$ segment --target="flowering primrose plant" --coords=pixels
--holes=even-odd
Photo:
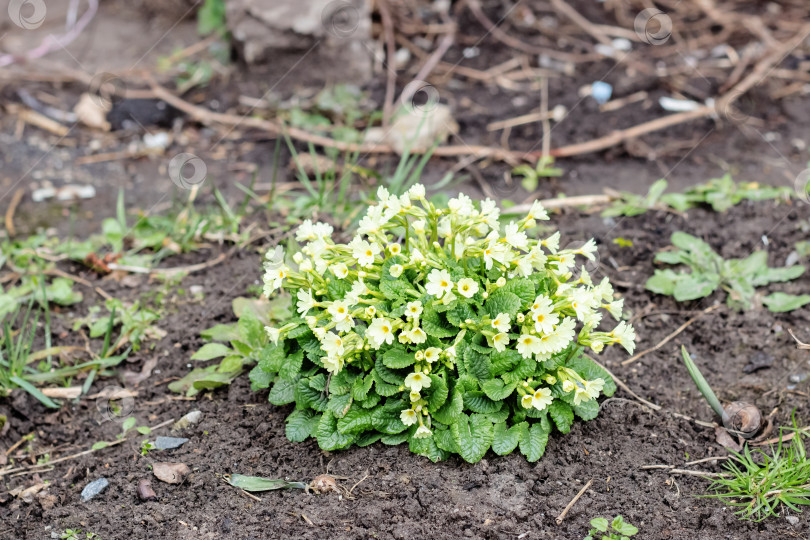
[[[538,202],[523,219],[502,225],[496,203],[488,199],[476,205],[464,194],[450,200],[446,209],[427,202],[423,185],[416,185],[399,198],[380,187],[377,202],[360,222],[357,236],[346,245],[333,242],[331,225],[306,221],[297,229],[296,239],[305,246],[287,262],[280,247],[268,253],[265,265],[265,295],[283,287],[293,295],[298,316],[276,328],[266,327],[272,346],[251,374],[254,388],[270,388],[269,401],[278,405],[296,403],[285,428],[288,438],[298,442],[314,436],[325,451],[381,441],[386,444],[409,443],[411,451],[437,461],[457,452],[467,462],[479,461],[489,449],[504,455],[517,448],[533,462],[542,456],[553,424],[561,433],[568,433],[575,416],[588,420],[598,415],[598,394],[612,395],[616,387],[606,372],[581,353],[586,346],[596,353],[616,342],[633,353],[635,330],[622,321],[610,331],[597,331],[605,310],[617,320],[622,314],[623,300],[615,300],[607,277],[595,286],[584,268],[572,279],[577,254],[592,260],[596,247],[593,239],[577,250],[559,250],[559,232],[539,241],[527,235],[549,216]]]

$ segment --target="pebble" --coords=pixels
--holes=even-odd
[[[795,516],[786,516],[786,518],[785,518],[792,526],[796,526],[799,522],[799,518]]]
[[[90,500],[103,492],[109,485],[108,479],[102,477],[86,485],[83,489],[81,493],[81,498],[84,503]]]
[[[154,445],[157,450],[166,450],[178,448],[190,440],[188,438],[170,437],[162,436],[158,436],[155,441]]]
[[[157,497],[155,492],[151,486],[151,481],[145,478],[138,481],[137,492],[138,496],[141,500],[146,501],[155,500]]]
[[[788,380],[792,383],[800,383],[807,379],[807,374],[801,373],[803,374],[797,374],[791,375]]]
[[[173,425],[173,430],[182,430],[188,428],[189,426],[198,424],[202,418],[202,412],[198,410],[195,410],[188,413],[179,420]]]

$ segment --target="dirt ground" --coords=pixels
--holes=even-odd
[[[96,533],[102,539],[444,538],[582,539],[592,517],[622,515],[641,530],[637,539],[683,540],[810,538],[810,521],[806,512],[794,523],[782,517],[756,524],[737,520],[731,508],[705,497],[706,479],[641,468],[646,465],[673,465],[727,453],[714,439],[714,432],[673,413],[710,421],[713,415],[693,385],[675,352],[685,343],[723,401],[745,399],[774,414],[776,425],[788,425],[792,411],[805,424],[810,418],[810,377],[796,384],[789,377],[810,374],[810,355],[797,349],[787,330],[810,342],[810,312],[805,308],[786,314],[732,311],[723,305],[694,323],[674,340],[625,367],[619,351],[607,351],[600,360],[639,395],[664,407],[658,412],[647,410],[621,391],[603,403],[598,419],[575,423],[569,435],[552,435],[543,459],[531,465],[519,454],[499,458],[491,453],[474,466],[455,458],[436,465],[402,447],[373,446],[332,453],[321,452],[315,442],[290,443],[283,434],[288,408],[269,405],[265,393],[252,393],[244,376],[226,390],[210,392],[191,402],[168,391],[167,382],[188,373],[191,355],[202,343],[200,330],[233,319],[230,301],[261,281],[260,255],[267,245],[231,254],[223,263],[184,279],[183,287],[202,286],[205,303],[177,301],[159,323],[168,336],[132,355],[124,369],[138,371],[146,360],[159,359],[152,376],[138,385],[131,414],[145,424],[156,425],[201,409],[204,420],[181,434],[191,440],[179,449],[140,455],[140,438],[63,463],[40,475],[55,498],[51,506],[12,500],[0,502],[0,538],[43,539],[73,527]],[[749,98],[763,122],[753,130],[711,120],[693,122],[644,138],[645,146],[627,145],[596,154],[560,161],[564,176],[540,184],[538,197],[600,193],[604,186],[641,193],[660,177],[676,190],[731,171],[736,180],[789,185],[808,162],[808,153],[794,143],[809,136],[810,97],[799,95],[774,102],[756,88]],[[810,204],[744,203],[722,214],[696,208],[685,216],[657,211],[633,218],[607,219],[574,210],[553,214],[551,224],[569,241],[595,237],[599,245],[598,277],[609,276],[633,313],[639,351],[653,346],[699,311],[724,300],[724,293],[684,305],[646,291],[642,284],[654,271],[653,255],[668,245],[671,232],[680,230],[702,237],[725,257],[741,257],[767,247],[770,265],[783,265],[796,242],[807,239]],[[22,186],[26,193],[14,217],[19,235],[50,227],[55,234],[88,234],[98,229],[101,218],[112,215],[119,187],[125,189],[128,207],[162,212],[181,192],[166,178],[164,156],[75,165],[98,134],[76,127],[63,139],[29,126],[19,138],[14,116],[0,118],[0,152],[4,165],[0,186],[0,211],[5,213],[11,193]],[[624,89],[622,74],[596,62],[575,75],[551,80],[549,102],[565,104],[572,113],[552,131],[555,146],[586,140],[658,116],[655,100],[668,92],[651,80]],[[53,413],[20,391],[0,404],[12,427],[0,438],[0,449],[7,448],[29,433],[36,433],[35,450],[59,456],[82,451],[97,441],[115,439],[121,424],[105,420],[94,401],[82,399]],[[240,195],[233,182],[248,182],[253,171],[242,165],[255,163],[260,183],[269,181],[274,142],[261,135],[242,130],[222,142],[212,129],[193,125],[195,137],[177,142],[171,152],[192,151],[205,160],[212,181],[232,199]],[[499,145],[499,132],[487,132],[486,123],[523,114],[538,105],[536,92],[517,92],[467,82],[439,89],[442,100],[452,107],[465,143]],[[347,478],[340,483],[354,488],[355,499],[309,495],[297,490],[264,493],[257,502],[225,484],[220,475],[234,473],[307,481],[326,471]],[[137,57],[153,45],[154,36],[137,32],[139,28],[167,29],[171,22],[130,13],[123,2],[105,3],[87,36],[109,24],[125,24],[127,38],[109,45]],[[229,80],[204,91],[203,102],[227,109],[242,95],[256,95],[281,76],[271,65],[264,71],[234,70]],[[647,89],[649,101],[606,114],[571,90],[606,76],[621,94]],[[150,478],[152,461],[183,461],[194,471],[181,486],[152,482],[158,500],[141,503],[135,492],[139,478]],[[30,193],[45,182],[93,184],[97,197],[67,206],[32,202]],[[94,275],[78,265],[63,266],[121,299],[134,299],[157,286],[143,277],[126,285]],[[508,166],[494,164],[480,168],[484,184],[498,195],[521,203],[528,194],[502,180]],[[463,64],[483,69],[508,59],[513,52],[498,42],[484,40],[481,55]],[[84,303],[61,311],[54,334],[69,330],[74,315],[83,315],[100,299],[86,290]],[[543,134],[535,124],[514,129],[510,141],[514,149],[530,149]],[[16,90],[52,88],[41,82],[5,80],[0,95],[4,103],[18,102]],[[228,247],[213,247],[162,262],[173,267],[210,260]],[[82,487],[103,475],[111,484],[103,494],[87,503],[80,500]],[[103,144],[115,151],[144,135],[138,130],[107,135]],[[434,159],[426,171],[426,184],[441,178],[456,162]],[[554,519],[589,479],[594,482],[558,527]],[[69,109],[84,89],[68,83],[55,92]],[[748,374],[742,370],[757,354],[774,358],[770,367]],[[810,275],[778,288],[794,294],[810,290]],[[30,474],[3,478],[4,490],[31,484]],[[300,90],[294,71],[277,90],[284,95]],[[452,189],[482,195],[482,182],[471,180]],[[379,104],[384,90],[383,78],[368,87]],[[114,378],[95,381],[91,393],[121,382]],[[462,61],[462,47],[453,46],[445,60]],[[484,34],[474,21],[463,21],[468,34]],[[77,54],[79,61],[95,67],[100,60]],[[612,241],[620,237],[633,242],[633,247],[620,247]],[[718,473],[720,467],[709,461],[699,469]],[[194,21],[185,21],[176,26],[184,36]]]

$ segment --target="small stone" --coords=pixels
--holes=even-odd
[[[151,486],[151,481],[145,478],[138,481],[137,492],[138,496],[141,500],[146,501],[155,500],[157,497],[154,491]]]
[[[796,374],[792,375],[789,377],[789,381],[796,384],[800,383],[806,380],[807,378],[807,374],[801,373],[803,374]]]
[[[158,436],[155,441],[154,445],[157,450],[166,450],[178,448],[190,440],[188,438],[170,437],[162,436]]]
[[[109,485],[108,479],[102,477],[90,483],[85,486],[81,493],[81,498],[84,503],[90,500],[103,492]]]
[[[795,527],[799,522],[799,518],[795,516],[786,516],[785,520],[786,519],[790,525]]]
[[[188,466],[183,463],[167,463],[159,462],[153,464],[153,473],[155,477],[164,482],[172,484],[180,484],[191,471]]]
[[[774,361],[774,357],[767,354],[761,351],[758,351],[750,358],[748,364],[743,368],[743,372],[748,374],[753,373],[759,370],[771,367]]]
[[[175,423],[172,428],[174,430],[182,430],[188,428],[189,426],[198,424],[202,418],[202,412],[198,410],[195,410],[188,413]]]

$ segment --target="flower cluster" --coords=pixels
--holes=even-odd
[[[635,336],[633,328],[622,320],[610,330],[602,330],[604,311],[619,321],[624,307],[606,278],[595,284],[583,266],[574,274],[577,255],[593,261],[596,245],[593,239],[577,249],[560,249],[559,231],[537,240],[538,222],[550,219],[539,202],[521,219],[502,224],[499,208],[489,198],[477,204],[461,193],[441,209],[426,199],[424,186],[416,184],[400,197],[381,188],[349,244],[335,243],[331,225],[306,221],[296,230],[296,240],[304,246],[287,260],[280,246],[266,254],[264,292],[268,297],[281,287],[292,294],[297,315],[282,325],[265,329],[278,351],[254,370],[256,380],[272,381],[270,400],[278,404],[295,402],[297,407],[288,422],[288,436],[297,441],[313,435],[326,450],[381,440],[389,445],[409,441],[412,450],[436,460],[456,452],[469,461],[479,460],[489,448],[504,454],[517,447],[532,460],[541,456],[553,422],[560,431],[567,432],[575,416],[592,419],[599,410],[595,400],[600,393],[611,394],[616,388],[607,373],[581,353],[585,347],[599,354],[606,345],[619,344],[632,354]]]

